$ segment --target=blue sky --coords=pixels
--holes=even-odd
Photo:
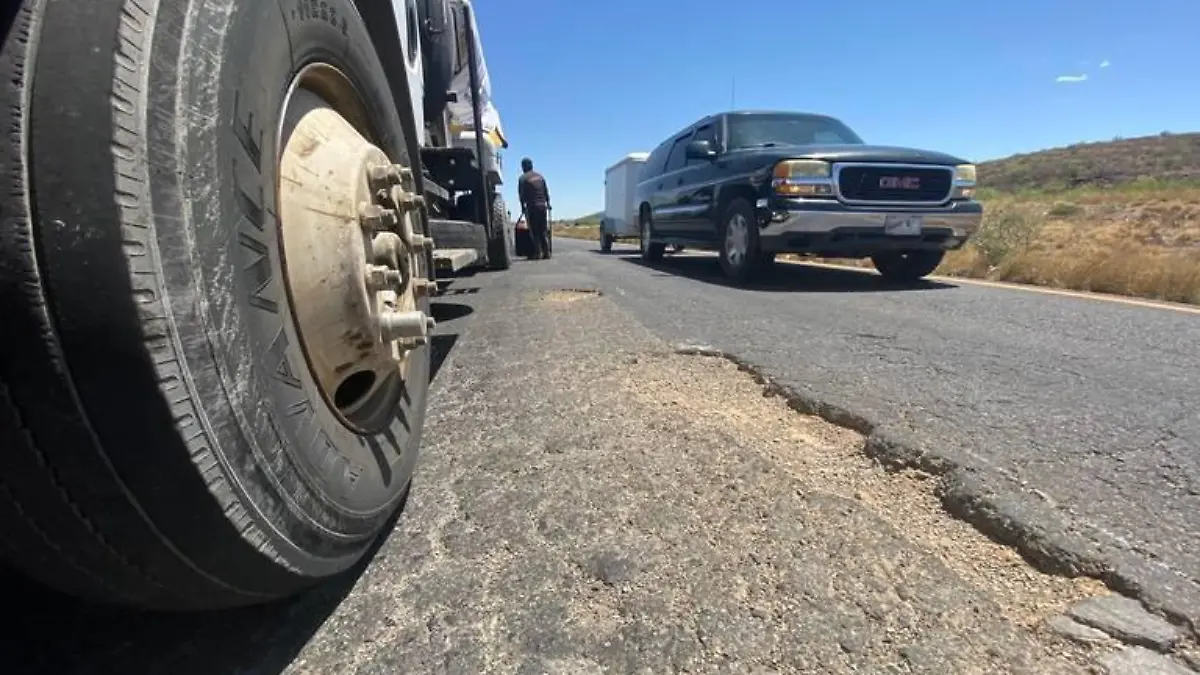
[[[978,161],[1081,141],[1200,130],[1200,0],[1072,0],[1007,0],[1000,2],[925,0],[859,0],[852,2],[811,2],[803,0],[602,0],[479,0],[475,2],[496,105],[511,145],[506,154],[506,197],[515,215],[520,211],[514,194],[521,156],[530,156],[549,182],[556,219],[577,217],[603,208],[603,170],[628,152],[645,151],[695,119],[730,107],[732,83],[736,80],[736,108],[788,109],[827,113],[840,118],[871,143],[926,147]]]

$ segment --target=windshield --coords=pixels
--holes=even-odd
[[[864,141],[837,119],[816,115],[794,114],[737,114],[728,116],[729,140],[728,149],[780,145],[851,144],[861,145]]]

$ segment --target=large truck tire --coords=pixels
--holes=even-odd
[[[448,99],[447,95],[453,78],[456,47],[454,27],[449,0],[417,0],[421,29],[422,58],[424,75],[424,107],[425,121],[433,122],[440,120]]]
[[[416,160],[414,114],[400,112],[362,20],[351,0],[286,3],[241,0],[138,3],[124,0],[22,0],[0,50],[0,115],[8,141],[0,144],[0,502],[0,552],[13,566],[63,591],[90,599],[167,610],[194,610],[253,604],[285,596],[355,565],[389,522],[406,496],[423,427],[430,367],[428,346],[412,351],[376,386],[348,407],[353,392],[322,386],[320,340],[310,341],[292,294],[302,258],[294,255],[288,221],[297,201],[279,199],[282,159],[300,156],[292,147],[309,113],[291,106],[326,98],[346,130],[356,128],[393,162],[410,167]],[[358,335],[359,343],[376,350],[370,335]]]
[[[489,237],[488,249],[489,265],[492,270],[506,270],[511,267],[515,254],[515,233],[514,224],[509,222],[506,205],[501,194],[493,194],[490,199],[492,231]]]

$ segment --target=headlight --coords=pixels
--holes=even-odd
[[[786,160],[775,165],[774,172],[774,177],[784,179],[828,179],[831,175],[831,165],[827,162],[819,160]]]
[[[963,200],[974,198],[976,190],[976,166],[972,164],[963,164],[955,167],[953,198]]]
[[[819,160],[785,160],[774,165],[772,186],[776,194],[788,197],[832,197],[831,165],[827,162]]]

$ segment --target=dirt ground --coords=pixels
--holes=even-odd
[[[1037,673],[1084,672],[1093,655],[1041,629],[1041,622],[1084,596],[1105,591],[1096,582],[1047,576],[939,509],[933,480],[916,473],[889,474],[861,455],[862,436],[790,410],[736,366],[720,358],[681,355],[635,326],[606,297],[576,290],[523,293],[516,304],[479,323],[476,345],[494,345],[496,353],[466,351],[448,366],[464,376],[442,392],[430,418],[428,449],[408,513],[377,564],[290,669],[294,673],[419,671],[512,673],[817,672]],[[369,642],[352,640],[352,627],[367,612],[386,627]],[[496,400],[480,398],[488,390],[510,392]]]
[[[555,271],[542,279],[551,288],[474,286],[468,278],[443,299],[438,371],[417,478],[397,527],[362,570],[282,604],[205,616],[131,616],[86,609],[31,620],[0,646],[17,673],[290,673],[296,675],[427,673],[586,675],[592,673],[1085,673],[1108,646],[1090,647],[1067,641],[1042,625],[1078,599],[1105,591],[1094,581],[1047,576],[940,509],[935,479],[913,472],[888,473],[863,455],[861,435],[795,412],[724,358],[684,354],[650,334],[608,298]]]

